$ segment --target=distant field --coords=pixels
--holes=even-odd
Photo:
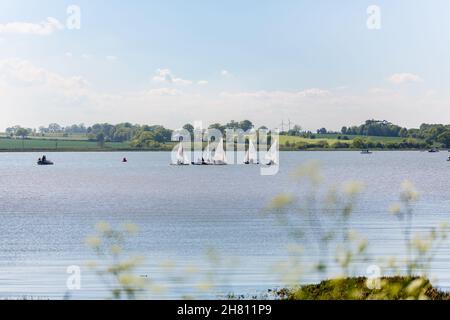
[[[287,142],[291,144],[295,143],[300,142],[311,144],[317,143],[319,141],[327,141],[330,145],[336,142],[345,142],[350,143],[356,138],[368,139],[374,142],[401,142],[406,138],[398,137],[391,137],[359,136],[346,135],[350,139],[348,140],[338,139],[338,134],[317,134],[315,139],[311,139],[295,136],[286,136],[280,135],[280,144],[283,145]],[[343,137],[344,135],[339,135]]]
[[[3,134],[0,133],[0,151],[32,151],[36,150],[49,151],[101,151],[124,150],[133,150],[129,142],[107,142],[101,148],[96,141],[89,141],[85,135],[72,135],[67,137],[54,135],[52,136],[39,137],[33,136],[23,140],[19,138],[15,139],[8,138]],[[296,136],[280,136],[280,145],[282,150],[297,150],[286,147],[286,142],[292,145],[299,143],[311,145],[314,149],[320,141],[325,141],[331,146],[337,142],[341,142],[351,144],[353,140],[358,137],[376,142],[388,143],[389,142],[402,142],[405,138],[397,137],[351,136],[347,135],[349,140],[337,139],[338,134],[317,134],[314,139],[310,139]],[[146,149],[149,150],[172,150],[176,143],[169,143],[160,146],[158,149]],[[203,144],[205,148],[206,143]]]
[[[85,140],[80,140],[68,139],[64,140],[60,139],[38,138],[32,138],[23,140],[21,139],[14,139],[0,138],[0,150],[10,150],[14,151],[27,150],[58,150],[62,151],[69,150],[78,150],[89,151],[115,149],[125,149],[130,148],[129,143],[111,142],[106,143],[102,149],[96,142]]]

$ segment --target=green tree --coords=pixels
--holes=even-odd
[[[366,148],[366,141],[363,139],[358,137],[354,139],[353,140],[352,145],[354,148],[361,149]]]
[[[450,130],[447,130],[442,133],[437,137],[437,141],[445,145],[446,148],[450,148]]]
[[[185,124],[183,127],[183,129],[187,131],[192,135],[194,132],[194,126],[190,124]]]
[[[253,128],[254,126],[252,122],[248,120],[244,120],[239,123],[239,128],[243,130],[243,131],[247,131]]]
[[[208,129],[215,129],[221,131],[223,134],[225,130],[225,126],[224,126],[219,123],[213,123],[215,124],[211,124]]]
[[[102,147],[103,149],[105,142],[105,135],[101,132],[96,135],[96,138],[98,146]]]
[[[24,139],[30,134],[31,130],[26,128],[25,128],[20,127],[15,130],[15,135],[22,138],[23,139]]]

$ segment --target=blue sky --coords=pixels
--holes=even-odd
[[[273,127],[288,118],[308,129],[324,126],[335,129],[371,118],[382,118],[408,126],[416,126],[423,122],[450,122],[448,87],[450,83],[449,43],[450,25],[450,2],[443,0],[429,1],[409,0],[373,1],[328,0],[308,1],[122,1],[116,0],[62,1],[0,0],[0,111],[0,128],[16,124],[35,126],[55,121],[64,124],[79,122],[89,124],[99,121],[120,122],[161,123],[174,128],[196,120],[212,122],[246,118]],[[67,7],[73,3],[81,8],[81,30],[70,30],[66,27]],[[378,5],[381,11],[381,30],[368,30],[366,23],[368,16],[366,9],[371,5]],[[43,34],[32,27],[48,26],[48,17],[54,19],[48,33]]]

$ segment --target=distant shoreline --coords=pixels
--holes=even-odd
[[[124,152],[171,152],[173,149],[135,149],[131,148],[129,149],[61,149],[57,150],[53,149],[11,149],[0,149],[0,153],[40,153],[44,152],[49,153],[67,153],[71,152],[94,153]],[[323,148],[299,150],[285,149],[281,148],[279,152],[357,152],[359,153],[363,150],[355,149],[339,149]],[[370,151],[375,152],[397,152],[408,151],[425,152],[429,153],[427,149],[370,149]],[[450,150],[444,149],[440,149],[440,152],[450,152]]]

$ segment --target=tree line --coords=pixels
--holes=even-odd
[[[335,134],[340,141],[333,147],[338,148],[352,147],[381,148],[380,142],[375,143],[364,137],[399,137],[404,138],[403,143],[385,143],[383,147],[410,148],[424,148],[430,146],[441,146],[450,148],[450,125],[436,124],[423,124],[418,128],[408,129],[384,120],[375,120],[371,119],[358,126],[343,126],[340,132],[329,131],[325,128],[321,128],[314,132],[304,130],[298,125],[280,133],[282,135],[299,136],[311,139],[319,138],[329,134]],[[24,139],[29,136],[51,136],[55,135],[66,136],[80,135],[92,141],[96,141],[100,144],[107,142],[129,142],[133,148],[151,148],[171,141],[173,130],[160,125],[142,125],[125,122],[120,124],[98,123],[88,127],[83,124],[76,124],[64,127],[56,123],[50,124],[46,127],[42,126],[37,129],[26,128],[19,126],[7,128],[6,133],[8,137],[19,137]],[[218,123],[211,124],[208,128],[218,130],[224,133],[226,129],[239,129],[246,131],[256,127],[250,120],[232,121],[224,124]],[[194,128],[193,124],[186,124],[182,128],[193,134]],[[317,142],[317,148],[326,147],[323,142]],[[268,129],[264,125],[257,129]],[[345,140],[352,140],[351,144]],[[289,144],[285,147],[292,148]]]

